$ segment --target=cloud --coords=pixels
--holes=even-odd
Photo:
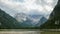
[[[14,16],[14,14],[19,13],[19,12],[30,13],[31,10],[37,10],[37,14],[39,12],[41,13],[42,12],[44,15],[49,15],[51,13],[55,5],[56,5],[57,2],[56,2],[57,0],[0,0],[0,8],[1,8],[6,11],[4,11],[11,15],[11,16]],[[55,3],[54,2],[55,2]],[[54,4],[53,3],[54,3]]]

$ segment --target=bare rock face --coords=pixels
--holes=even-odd
[[[18,13],[15,15],[15,19],[19,22],[22,22],[27,20],[28,15],[27,15],[23,13]]]
[[[46,29],[57,29],[55,28],[60,29],[60,0],[58,0],[58,2],[50,16],[50,17],[46,23],[42,25],[41,24],[41,29],[45,28]]]
[[[33,14],[34,15],[22,13],[17,13],[16,15],[15,13],[15,18],[19,23],[20,21],[20,25],[23,27],[41,27],[39,26],[48,20],[42,15],[41,14],[37,15]]]

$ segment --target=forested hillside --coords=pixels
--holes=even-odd
[[[58,0],[58,2],[51,14],[50,17],[47,22],[41,25],[40,28],[43,29],[60,29],[60,0]]]
[[[18,22],[12,17],[11,16],[0,9],[0,29],[3,28],[16,28],[16,26]]]

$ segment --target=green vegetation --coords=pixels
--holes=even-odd
[[[36,27],[32,27],[32,26],[30,26],[30,24],[28,24],[29,25],[28,27],[26,27],[27,25],[26,26],[22,26],[22,24],[20,24],[15,18],[12,17],[8,14],[1,10],[0,8],[0,29],[39,29],[39,27],[36,26]],[[24,24],[23,24],[24,25]]]
[[[16,27],[16,23],[18,23],[14,18],[7,14],[3,11],[0,9],[0,20],[1,26],[0,24],[0,29],[3,28],[12,28]]]
[[[46,32],[41,32],[41,34],[60,34],[60,32],[56,32],[48,31],[44,31]]]

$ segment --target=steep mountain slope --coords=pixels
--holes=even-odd
[[[22,14],[18,14],[17,18],[21,20],[19,21],[23,21],[22,22],[18,22],[15,18],[11,17],[10,15],[6,13],[2,10],[0,8],[0,29],[13,29],[20,28],[18,29],[23,28],[27,28],[25,27],[30,28],[39,28],[39,27],[41,23],[39,22],[40,20],[44,21],[45,17],[43,19],[43,16],[39,15],[27,15],[23,13]],[[37,25],[38,25],[38,26],[37,27]]]
[[[41,24],[41,29],[60,29],[60,0],[58,0],[58,2],[50,16],[50,17],[47,22],[42,25]]]
[[[39,23],[36,24],[36,26],[40,26],[46,22],[48,20],[44,17],[42,17],[39,22]]]
[[[19,13],[15,15],[16,20],[20,22],[20,26],[27,27],[32,27],[39,26],[44,23],[47,19],[42,15],[30,15],[22,13]]]
[[[16,28],[18,22],[12,17],[0,9],[0,29],[3,28],[10,28],[8,29],[12,28]]]

